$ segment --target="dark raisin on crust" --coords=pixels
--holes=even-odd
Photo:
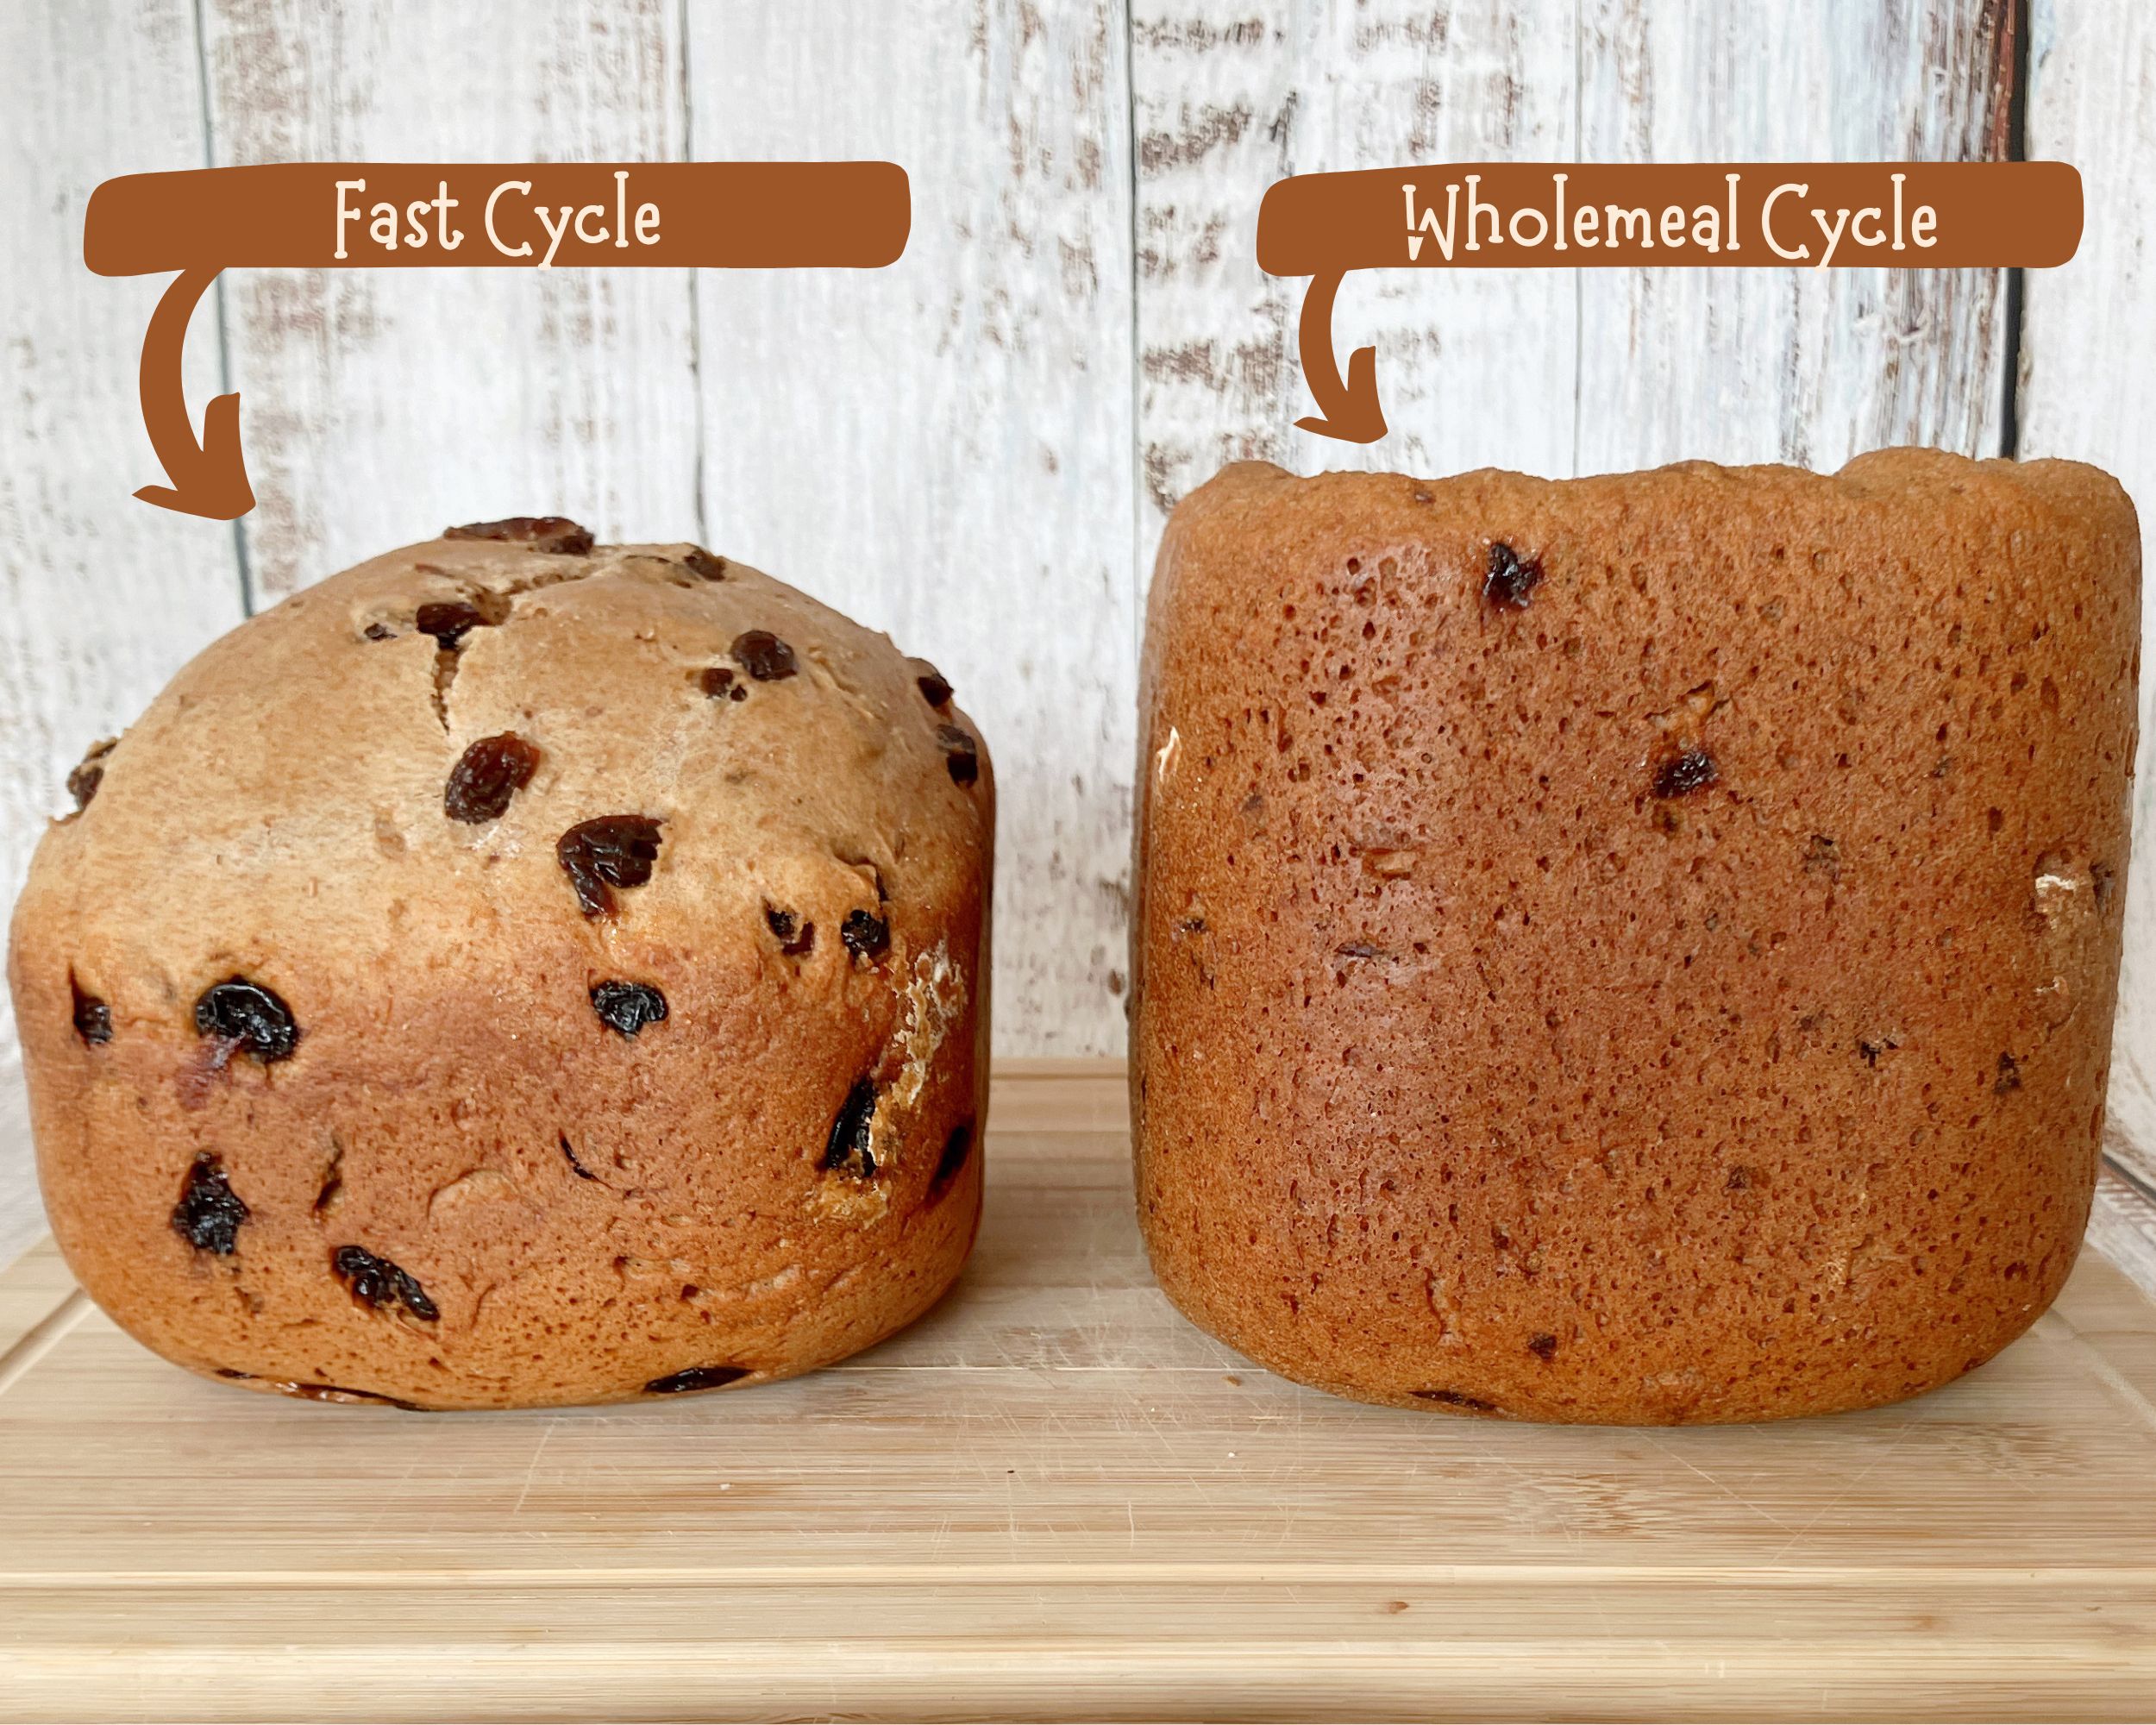
[[[865,1077],[854,1082],[832,1123],[822,1164],[825,1170],[842,1172],[860,1179],[872,1178],[877,1171],[871,1143],[873,1122],[878,1100],[873,1082]]]
[[[888,922],[865,910],[856,908],[847,913],[842,925],[841,938],[847,950],[858,960],[872,962],[887,951],[890,944]]]
[[[431,601],[419,605],[415,615],[415,625],[419,631],[433,637],[442,651],[456,652],[463,637],[473,628],[486,625],[488,620],[478,608],[466,601]]]
[[[732,669],[727,667],[713,666],[705,668],[701,674],[700,686],[706,697],[715,699],[724,696],[737,701],[745,699],[747,693],[745,686],[739,683]]]
[[[711,1389],[724,1387],[750,1375],[752,1369],[734,1365],[691,1367],[650,1381],[644,1386],[645,1394],[670,1395]]]
[[[1542,1333],[1535,1335],[1526,1343],[1527,1350],[1543,1360],[1547,1361],[1554,1358],[1558,1345],[1557,1337],[1552,1333]]]
[[[288,1005],[273,990],[236,975],[207,988],[195,1003],[194,1018],[198,1033],[229,1044],[232,1052],[248,1054],[266,1063],[285,1060],[292,1055],[301,1034]]]
[[[766,905],[765,914],[767,924],[774,938],[779,941],[782,953],[791,957],[805,957],[812,950],[816,926],[812,921],[803,921],[793,913]]]
[[[625,1038],[633,1038],[644,1026],[666,1020],[668,1011],[667,1000],[661,990],[645,984],[618,981],[604,981],[590,988],[590,1001],[601,1021]]]
[[[953,696],[952,686],[937,672],[932,667],[915,680],[924,698],[931,707],[940,712],[947,707]]]
[[[799,667],[791,645],[765,630],[751,630],[736,637],[729,652],[753,679],[761,681],[776,681],[794,676]]]
[[[378,621],[367,624],[363,631],[365,638],[373,643],[396,638],[398,632],[394,626],[385,622]]]
[[[106,739],[93,744],[78,764],[69,772],[66,784],[78,812],[87,806],[98,790],[103,775],[105,758],[116,745],[116,739]]]
[[[613,913],[617,906],[612,889],[638,888],[649,881],[659,853],[661,820],[640,814],[600,816],[570,827],[556,842],[557,858],[573,888],[584,915],[589,919]]]
[[[197,1154],[184,1182],[181,1197],[171,1214],[171,1226],[195,1249],[222,1256],[235,1251],[237,1230],[250,1219],[250,1208],[233,1191],[219,1157],[206,1151]]]
[[[110,1042],[114,1034],[110,1007],[102,998],[84,992],[71,970],[69,979],[72,1002],[72,1020],[73,1028],[85,1045],[101,1045]]]
[[[1495,1403],[1451,1389],[1420,1389],[1410,1392],[1414,1398],[1479,1412],[1500,1412]]]
[[[956,1126],[948,1136],[930,1182],[929,1192],[931,1201],[948,1189],[971,1158],[975,1138],[975,1124],[968,1120]]]
[[[690,549],[681,559],[683,565],[701,579],[710,581],[718,581],[725,579],[727,560],[698,547]]]
[[[1998,1058],[1993,1090],[1995,1095],[2004,1096],[2020,1089],[2022,1082],[2017,1060],[2009,1053],[2002,1053]]]
[[[944,755],[947,769],[953,781],[961,786],[970,786],[978,779],[978,745],[975,738],[962,729],[956,725],[947,724],[937,726],[937,740]]]
[[[1529,605],[1531,593],[1542,579],[1543,570],[1539,559],[1521,557],[1509,543],[1492,543],[1482,589],[1482,599],[1495,610],[1522,610]]]
[[[542,757],[540,749],[512,731],[479,738],[468,746],[454,767],[444,788],[444,809],[448,819],[467,824],[483,824],[498,819],[505,812],[516,793],[528,786]]]
[[[563,517],[517,517],[446,528],[442,537],[451,540],[479,540],[525,543],[542,552],[573,555],[585,555],[592,549],[594,539],[588,530]]]
[[[399,1304],[414,1318],[430,1322],[439,1319],[439,1311],[417,1279],[394,1263],[357,1245],[339,1246],[331,1256],[334,1272],[347,1286],[355,1302],[373,1309]]]
[[[1656,767],[1652,782],[1652,794],[1657,799],[1668,800],[1683,796],[1714,785],[1719,779],[1718,765],[1707,750],[1693,747],[1667,757]]]
[[[599,1176],[590,1170],[582,1164],[566,1133],[561,1132],[558,1136],[560,1148],[575,1175],[581,1179],[599,1183]]]

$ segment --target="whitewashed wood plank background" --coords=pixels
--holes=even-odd
[[[10,894],[81,747],[125,722],[177,664],[242,614],[373,551],[476,516],[560,510],[611,536],[694,536],[820,593],[943,666],[996,747],[1005,794],[998,898],[997,1044],[1013,1054],[1119,1050],[1137,630],[1158,528],[1175,500],[1232,456],[1437,472],[1492,464],[1559,475],[1695,455],[1834,466],[1855,450],[1899,441],[2094,458],[2156,497],[2147,230],[2156,199],[2156,23],[2139,0],[1826,0],[1807,7],[1667,0],[893,0],[874,8],[667,0],[9,0],[0,43],[14,77],[0,200],[17,248],[0,281],[0,517],[9,537],[0,644],[0,884]],[[197,320],[189,399],[235,386],[260,506],[235,529],[151,511],[128,494],[154,474],[134,402],[135,348],[160,282],[93,282],[78,263],[81,208],[97,179],[124,170],[308,157],[705,159],[862,155],[900,160],[913,176],[915,229],[906,258],[882,273],[236,273]],[[1258,198],[1283,172],[1459,159],[1984,158],[2015,148],[2025,102],[2028,151],[2078,161],[2090,184],[2089,235],[2076,263],[2013,288],[2001,273],[1433,272],[1352,278],[1337,308],[1339,350],[1374,341],[1391,436],[1367,449],[1309,438],[1294,336],[1301,285],[1263,279],[1251,255]],[[2122,1176],[2156,1180],[2132,1145],[2156,1142],[2156,878],[2132,877],[2130,978],[2114,1097]],[[10,1039],[0,1051],[0,1260],[36,1230]]]

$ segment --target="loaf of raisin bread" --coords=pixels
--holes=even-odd
[[[1938,1386],[1990,1358],[2042,1314],[2074,1264],[2096,1178],[2120,958],[2138,675],[2139,544],[2133,506],[2094,468],[1899,450],[1862,457],[1835,475],[1697,465],[1556,484],[1490,471],[1441,480],[1232,466],[1175,512],[1152,587],[1144,673],[1132,1078],[1141,1220],[1162,1285],[1197,1323],[1284,1375],[1353,1397],[1457,1414],[1623,1424],[1749,1421],[1884,1403]]]
[[[956,1276],[977,1225],[986,1063],[993,792],[987,752],[933,668],[769,577],[688,545],[599,547],[568,521],[484,523],[374,560],[292,597],[212,645],[71,780],[78,808],[47,833],[14,917],[10,967],[45,1198],[56,1238],[82,1285],[128,1332],[179,1363],[260,1391],[442,1409],[606,1402],[780,1378],[859,1351],[922,1314]]]

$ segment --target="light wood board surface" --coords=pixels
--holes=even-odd
[[[1365,1408],[1287,1385],[1204,1337],[1169,1308],[1147,1275],[1133,1220],[1119,1071],[1033,1065],[999,1078],[991,1120],[989,1213],[974,1264],[938,1311],[883,1347],[806,1380],[658,1406],[525,1414],[420,1415],[264,1399],[186,1376],[147,1355],[67,1291],[47,1249],[0,1281],[0,1717],[484,1720],[797,1718],[2147,1718],[2156,1677],[2156,1303],[2093,1253],[2034,1332],[1966,1380],[1902,1408],[1769,1427],[1660,1431],[1539,1427]]]

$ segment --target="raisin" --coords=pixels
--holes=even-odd
[[[516,794],[528,785],[542,756],[539,748],[511,731],[479,738],[467,748],[451,772],[444,791],[444,812],[450,819],[468,824],[482,824],[500,818]]]
[[[599,817],[572,826],[557,840],[557,858],[574,889],[582,912],[588,919],[614,913],[616,906],[612,888],[638,888],[649,881],[660,850],[660,820],[636,813]]]
[[[99,788],[103,776],[105,758],[116,744],[116,739],[107,739],[94,744],[78,765],[68,773],[66,784],[78,812],[87,806]]]
[[[700,686],[706,697],[715,699],[725,695],[737,700],[746,698],[746,688],[737,683],[734,672],[730,668],[713,666],[705,668],[701,674]]]
[[[439,1310],[415,1277],[391,1261],[354,1245],[338,1247],[331,1257],[335,1274],[346,1283],[354,1301],[373,1309],[398,1303],[416,1319],[431,1322],[439,1319]]]
[[[916,678],[917,685],[924,699],[931,707],[940,712],[947,707],[953,696],[952,686],[938,673],[932,668]]]
[[[1993,1088],[1995,1095],[2003,1096],[2021,1089],[2022,1082],[2017,1060],[2009,1053],[2002,1053],[1998,1058],[1996,1080]]]
[[[978,745],[975,738],[960,727],[947,724],[937,726],[937,741],[944,753],[946,768],[953,781],[961,786],[969,786],[977,781],[979,768]]]
[[[594,538],[587,530],[563,517],[519,517],[450,527],[442,536],[448,540],[478,540],[528,543],[539,551],[580,555],[592,550]]]
[[[693,548],[681,558],[682,563],[693,573],[706,581],[718,581],[725,579],[727,561],[700,548]]]
[[[974,1124],[969,1120],[955,1127],[949,1135],[932,1174],[929,1189],[931,1199],[939,1196],[948,1189],[970,1160],[975,1139]]]
[[[468,603],[461,601],[431,601],[417,607],[414,624],[422,632],[435,637],[441,650],[453,652],[458,649],[462,637],[473,628],[486,625],[488,620],[479,609]]]
[[[832,1123],[822,1165],[826,1170],[841,1171],[862,1179],[872,1178],[877,1170],[871,1145],[873,1122],[878,1100],[873,1083],[866,1077],[854,1082]]]
[[[197,1000],[194,1014],[197,1033],[229,1043],[232,1051],[253,1055],[265,1063],[285,1060],[292,1054],[301,1034],[289,1007],[273,991],[237,975],[211,986]]]
[[[184,1184],[182,1195],[170,1218],[172,1227],[197,1250],[222,1256],[235,1252],[238,1229],[250,1219],[250,1208],[232,1189],[219,1157],[207,1151],[196,1156]]]
[[[565,1132],[558,1133],[560,1148],[575,1175],[581,1180],[599,1182],[599,1176],[590,1170],[582,1164]]]
[[[1662,761],[1656,768],[1652,782],[1652,794],[1657,799],[1667,800],[1680,797],[1714,785],[1719,779],[1719,769],[1712,756],[1702,748],[1689,748]]]
[[[1539,559],[1520,557],[1512,546],[1501,541],[1491,544],[1482,593],[1484,601],[1496,610],[1520,610],[1528,606],[1531,593],[1542,579],[1543,570]]]
[[[1553,1334],[1544,1333],[1534,1335],[1526,1345],[1529,1352],[1545,1362],[1553,1358],[1558,1346],[1557,1338]]]
[[[1477,1412],[1499,1412],[1495,1403],[1451,1389],[1421,1389],[1410,1392],[1415,1398]]]
[[[385,622],[378,621],[367,624],[363,632],[365,638],[373,643],[396,638],[398,632],[394,626]]]
[[[802,921],[793,913],[767,906],[765,914],[768,926],[780,943],[782,952],[790,957],[805,957],[812,949],[816,925],[812,921]]]
[[[590,1000],[600,1020],[625,1038],[634,1038],[646,1026],[665,1021],[668,1014],[667,1004],[661,990],[643,984],[606,980],[590,989]]]
[[[731,644],[730,654],[752,678],[760,681],[776,681],[796,675],[798,666],[793,650],[788,644],[767,630],[751,630],[738,636]]]
[[[865,910],[856,908],[848,913],[842,924],[841,938],[847,950],[861,961],[872,962],[887,951],[891,943],[887,921]]]
[[[75,1032],[86,1045],[100,1045],[111,1042],[113,1027],[110,1007],[102,998],[84,993],[71,971],[69,979],[72,1000],[72,1022]]]
[[[645,1393],[658,1395],[688,1393],[724,1387],[750,1375],[750,1369],[734,1365],[693,1367],[649,1381],[644,1387]]]

